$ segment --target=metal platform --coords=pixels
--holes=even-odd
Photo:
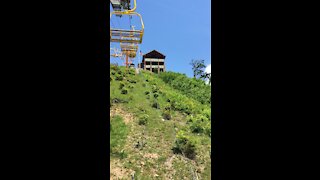
[[[131,43],[137,43],[141,45],[144,32],[143,30],[132,30],[116,29],[110,28],[110,42],[114,42]],[[123,38],[124,37],[126,38]]]

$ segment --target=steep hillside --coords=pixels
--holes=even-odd
[[[111,179],[131,179],[133,174],[135,179],[211,179],[211,116],[210,101],[204,100],[202,96],[192,94],[192,89],[187,90],[180,86],[175,86],[164,78],[166,73],[164,73],[160,76],[146,71],[141,71],[137,75],[134,69],[125,70],[125,68],[111,65],[110,72],[110,114],[111,118],[110,123],[111,127],[110,138]],[[183,79],[188,89],[192,86],[197,89],[197,83],[187,83],[190,79]],[[204,91],[207,93],[209,88]]]

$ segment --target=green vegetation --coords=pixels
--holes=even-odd
[[[124,158],[125,156],[123,149],[123,147],[125,143],[126,138],[128,134],[128,130],[126,125],[125,125],[121,116],[116,116],[112,118],[110,122],[110,151],[111,155],[121,157],[119,158]]]
[[[178,73],[172,72],[164,72],[166,73],[161,73],[159,76],[164,82],[168,84],[175,89],[180,91],[181,93],[198,101],[204,104],[209,104],[210,106],[211,100],[211,87],[205,84],[206,83],[202,80],[193,78],[188,78],[186,75]]]
[[[211,145],[211,117],[210,100],[211,94],[210,87],[200,80],[189,78],[182,74],[170,72],[161,73],[160,75],[154,74],[147,71],[142,71],[137,75],[133,69],[126,70],[125,67],[118,67],[111,64],[110,73],[110,107],[113,113],[111,120],[111,136],[110,153],[112,165],[122,170],[123,178],[128,179],[131,173],[135,172],[135,179],[169,179],[192,179],[195,173],[201,179],[210,179],[211,175],[210,169],[211,165],[210,151]],[[126,93],[122,92],[126,89]]]

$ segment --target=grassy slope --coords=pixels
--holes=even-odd
[[[204,105],[196,101],[185,96],[178,91],[173,89],[154,75],[144,71],[136,76],[132,70],[130,74],[125,74],[125,79],[121,80],[116,80],[116,76],[120,76],[117,72],[125,73],[124,67],[120,67],[121,70],[111,70],[110,93],[110,99],[112,100],[116,98],[126,102],[119,103],[113,102],[111,109],[121,109],[122,114],[114,113],[118,116],[124,116],[127,114],[132,114],[132,118],[127,119],[125,125],[119,125],[119,117],[113,117],[118,120],[111,119],[112,130],[111,135],[111,142],[119,142],[119,144],[112,144],[111,156],[111,163],[116,161],[118,166],[124,170],[123,179],[129,179],[130,175],[129,172],[135,172],[135,179],[191,179],[195,176],[194,172],[198,170],[197,175],[200,179],[207,179],[211,178],[211,160],[209,152],[211,141],[210,137],[204,134],[195,134],[190,132],[187,134],[191,136],[198,142],[197,149],[197,157],[193,160],[186,158],[180,154],[174,154],[172,148],[176,139],[177,132],[182,129],[188,129],[186,114],[182,112],[174,110],[170,111],[172,118],[171,120],[163,120],[162,114],[164,111],[164,107],[168,105],[167,98],[178,94],[181,99],[188,100],[192,107],[205,108]],[[156,101],[160,104],[160,109],[153,108],[152,103],[156,100],[153,96],[152,89],[153,85],[159,88],[160,94]],[[149,117],[146,125],[139,125],[139,118],[145,114]],[[128,90],[128,94],[121,94],[120,85],[121,83],[125,84],[123,88]],[[128,79],[136,81],[136,83],[127,82]],[[146,91],[150,92],[149,98],[147,98]],[[116,135],[116,132],[120,132],[120,135]],[[137,144],[144,144],[144,146],[139,145]]]

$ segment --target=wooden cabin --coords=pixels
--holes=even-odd
[[[142,62],[140,65],[140,68],[146,70],[156,73],[165,72],[165,58],[166,56],[159,52],[155,50],[152,51],[143,55]]]

